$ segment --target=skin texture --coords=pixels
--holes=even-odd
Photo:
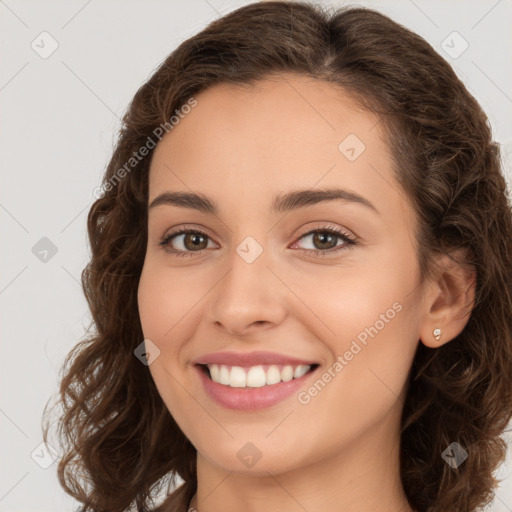
[[[299,76],[285,75],[246,89],[220,83],[196,96],[198,104],[157,146],[150,168],[149,202],[165,191],[196,192],[212,198],[220,208],[218,216],[168,204],[149,209],[148,247],[138,292],[140,317],[144,335],[157,345],[161,354],[148,368],[168,409],[197,450],[198,492],[192,504],[201,512],[278,510],[282,512],[340,510],[345,512],[410,511],[399,478],[400,419],[408,374],[419,341],[436,348],[459,334],[469,318],[461,313],[471,299],[465,292],[472,278],[444,257],[438,257],[442,269],[435,278],[421,284],[415,244],[415,214],[394,176],[393,166],[378,117],[357,107],[350,97],[334,85]],[[375,324],[396,302],[402,307],[329,383],[304,406],[295,394],[271,408],[255,411],[232,411],[215,404],[206,394],[191,362],[203,354],[220,351],[249,352],[263,349],[320,363],[317,376],[333,365],[363,330]],[[336,199],[284,213],[271,213],[273,197],[293,190],[339,187],[365,197],[379,212],[357,203]],[[191,241],[185,247],[183,234],[168,244],[189,253],[182,257],[167,252],[158,245],[163,236],[178,227],[197,228],[209,235],[207,248],[194,255]],[[346,246],[337,252],[314,243],[313,235],[300,236],[327,225],[358,239],[357,246]],[[348,160],[337,147],[351,133],[365,143],[365,149],[355,161]],[[250,265],[235,250],[250,235],[264,250]],[[261,459],[249,469],[236,455],[248,441],[261,452]],[[436,342],[431,331],[442,328],[441,340]],[[324,251],[323,255],[306,254],[308,249]],[[343,246],[343,240],[335,237],[332,245]],[[315,381],[311,378],[303,388],[307,390]]]

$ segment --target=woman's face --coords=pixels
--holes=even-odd
[[[377,117],[356,107],[352,100],[333,85],[291,74],[246,90],[220,83],[196,96],[197,104],[157,145],[150,168],[149,204],[160,198],[149,210],[147,252],[137,294],[144,337],[160,349],[149,369],[162,398],[178,425],[197,449],[201,460],[224,470],[257,474],[278,473],[358,453],[369,459],[379,450],[396,454],[406,380],[420,336],[422,308],[413,211],[395,179],[392,161]],[[210,367],[216,383],[209,378],[206,363],[217,364]],[[185,229],[201,233],[182,234]]]

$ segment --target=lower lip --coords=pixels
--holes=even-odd
[[[230,409],[239,410],[255,410],[270,407],[284,400],[293,394],[298,392],[305,382],[318,368],[318,367],[299,378],[284,382],[272,385],[268,385],[256,388],[247,387],[243,388],[237,388],[224,385],[215,382],[208,377],[202,367],[196,365],[196,369],[207,393],[212,399],[222,406]]]

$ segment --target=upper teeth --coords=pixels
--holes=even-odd
[[[311,365],[299,365],[295,366],[287,365],[280,370],[278,366],[274,365],[267,367],[262,365],[245,368],[238,366],[234,366],[230,367],[225,365],[209,364],[207,366],[210,372],[210,376],[214,382],[233,387],[263,387],[261,386],[276,384],[282,381],[286,382],[304,375],[310,370]]]

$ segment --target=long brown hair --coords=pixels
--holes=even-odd
[[[430,275],[432,255],[463,249],[467,256],[459,263],[477,270],[476,300],[468,322],[461,335],[435,350],[420,343],[413,363],[403,412],[401,438],[401,479],[410,504],[419,511],[472,511],[492,500],[496,483],[493,473],[504,458],[507,446],[501,436],[512,415],[512,216],[497,146],[493,141],[487,117],[451,68],[425,40],[380,13],[366,8],[331,9],[307,3],[273,1],[246,5],[217,20],[176,48],[137,92],[124,117],[118,141],[103,180],[104,194],[93,203],[87,219],[92,256],[82,275],[82,285],[93,317],[92,330],[68,355],[61,370],[58,431],[63,450],[58,466],[59,481],[66,491],[84,505],[81,511],[123,511],[133,504],[142,512],[150,509],[159,491],[168,492],[178,476],[185,482],[168,500],[166,510],[184,510],[196,489],[196,451],[174,421],[158,393],[148,369],[133,354],[143,339],[137,304],[137,289],[146,251],[148,175],[152,151],[126,172],[126,162],[192,97],[217,82],[249,86],[271,74],[296,73],[339,85],[365,108],[379,114],[386,129],[389,147],[394,159],[397,179],[409,196],[418,217],[418,259],[423,277]],[[441,453],[455,440],[470,454],[466,461],[455,470],[444,462]],[[49,422],[44,425],[44,439],[48,441]],[[114,183],[124,165],[126,173]]]

